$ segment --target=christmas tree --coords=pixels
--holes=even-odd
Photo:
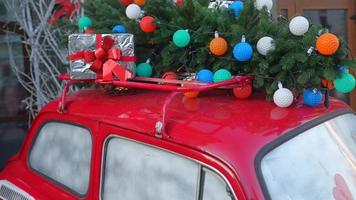
[[[299,95],[307,88],[315,88],[320,89],[323,81],[335,81],[338,91],[347,92],[354,87],[354,79],[346,76],[350,75],[347,70],[356,67],[355,61],[349,59],[349,52],[343,39],[335,36],[319,25],[310,24],[303,16],[296,17],[290,21],[281,17],[274,19],[270,13],[272,0],[221,1],[211,2],[204,0],[184,0],[175,2],[171,0],[137,0],[133,2],[129,0],[91,0],[85,2],[85,15],[93,20],[93,29],[98,33],[110,33],[115,25],[120,24],[118,32],[126,31],[135,35],[135,46],[139,64],[149,59],[156,77],[161,77],[164,72],[183,72],[194,73],[206,68],[214,72],[220,69],[227,69],[233,75],[254,75],[254,88],[264,88],[269,99],[278,88],[278,82],[283,83],[284,87],[291,89],[295,95]],[[226,71],[220,71],[223,79],[228,76]],[[82,25],[81,29],[88,28]]]

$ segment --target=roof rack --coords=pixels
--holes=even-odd
[[[156,78],[135,77],[126,81],[114,80],[108,81],[101,79],[72,79],[68,73],[58,75],[59,80],[67,81],[62,91],[59,104],[58,105],[58,113],[65,113],[65,98],[68,91],[71,85],[75,84],[84,83],[102,85],[111,85],[121,87],[136,88],[141,89],[161,91],[171,92],[171,94],[166,97],[164,104],[162,108],[161,120],[156,123],[156,137],[163,138],[169,138],[165,131],[165,127],[167,118],[167,108],[170,103],[176,95],[180,93],[191,92],[199,92],[208,91],[216,89],[231,89],[248,85],[252,85],[253,76],[249,75],[243,76],[237,76],[225,81],[214,83],[204,83],[196,81],[184,80],[171,80]],[[190,85],[188,87],[183,85]]]

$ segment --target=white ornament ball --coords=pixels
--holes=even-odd
[[[273,5],[273,1],[271,0],[256,0],[256,1],[255,5],[258,10],[262,10],[265,6],[269,12],[270,10],[271,12]]]
[[[275,48],[275,46],[273,38],[266,36],[264,37],[263,37],[258,41],[257,46],[257,50],[260,54],[265,56],[267,55],[269,51],[273,51]]]
[[[297,16],[292,19],[289,24],[289,28],[292,34],[297,36],[301,36],[308,32],[309,28],[309,22],[305,17],[301,16]]]
[[[289,89],[285,88],[283,88],[281,83],[279,83],[279,89],[274,93],[273,98],[274,102],[277,106],[282,108],[286,108],[292,105],[293,101],[294,98],[292,93]]]
[[[129,4],[131,5],[127,6],[126,11],[126,16],[130,19],[138,19],[141,15],[141,11],[142,13],[141,9],[138,5],[134,4]]]

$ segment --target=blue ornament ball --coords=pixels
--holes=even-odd
[[[323,96],[320,90],[314,89],[305,89],[304,92],[303,96],[304,104],[308,106],[313,107],[319,106],[322,102]]]
[[[112,30],[113,33],[126,33],[127,32],[126,28],[122,25],[115,25]]]
[[[229,9],[233,11],[235,16],[237,17],[241,15],[240,14],[241,11],[244,7],[244,3],[240,1],[235,1],[235,2],[229,5]]]
[[[252,58],[253,54],[253,50],[250,44],[246,42],[241,42],[236,45],[235,46],[233,52],[234,56],[237,61],[245,62],[250,60]]]
[[[213,81],[213,76],[214,76],[213,72],[207,69],[203,69],[199,71],[196,77],[196,81],[197,80],[201,82],[212,83]]]
[[[339,71],[342,73],[349,73],[348,69],[344,66],[339,66]]]

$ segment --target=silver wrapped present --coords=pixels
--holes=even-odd
[[[126,69],[130,72],[127,78],[133,78],[135,71],[134,35],[130,34],[73,34],[69,36],[69,47],[70,75],[71,79],[93,79],[102,78],[103,69],[102,69],[105,64],[113,61]],[[113,59],[114,49],[117,55]],[[109,42],[104,38],[110,38]],[[112,43],[110,44],[103,44],[105,43]]]

